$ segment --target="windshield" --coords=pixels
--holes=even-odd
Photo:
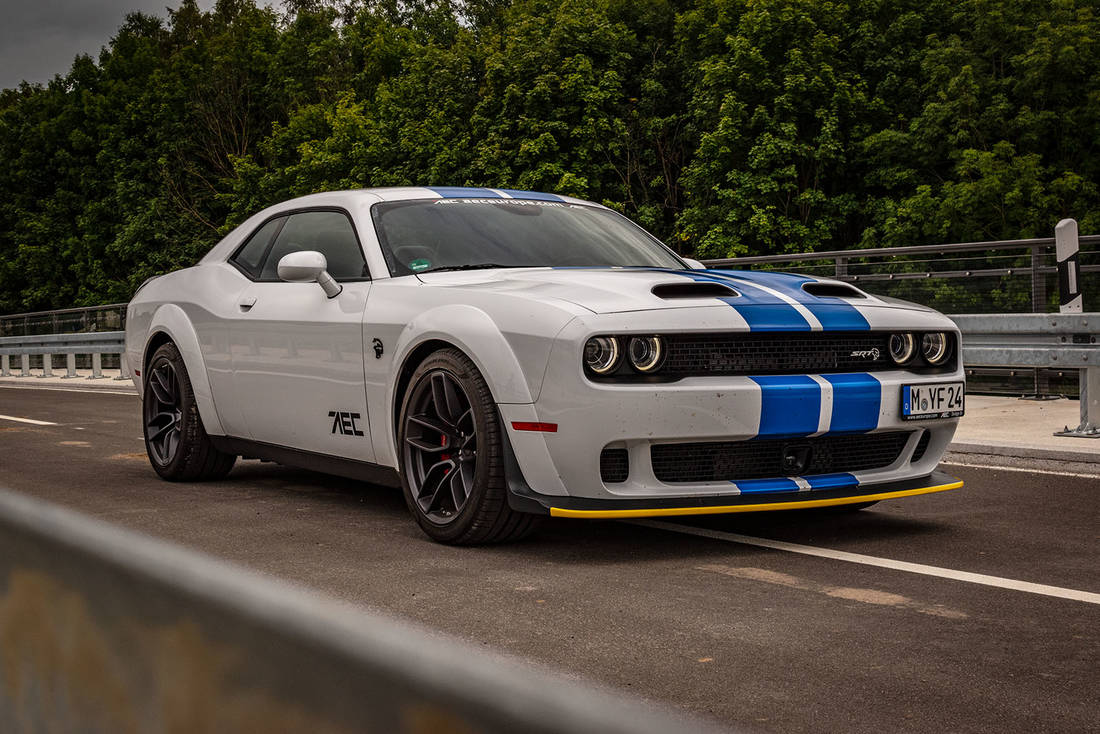
[[[512,199],[448,199],[383,202],[371,208],[376,230],[393,277],[442,270],[500,267],[653,267],[685,269],[684,263],[646,232],[618,214],[602,208],[559,202]]]

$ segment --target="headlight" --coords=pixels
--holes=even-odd
[[[618,339],[614,337],[600,336],[590,338],[585,345],[584,354],[584,365],[595,374],[604,375],[611,373],[619,364],[620,352]]]
[[[903,364],[909,361],[914,355],[916,348],[914,336],[910,333],[906,332],[899,332],[891,335],[889,342],[889,349],[891,357],[896,364]]]
[[[939,332],[925,333],[922,338],[921,345],[922,356],[929,364],[936,365],[942,363],[946,358],[948,354],[948,340],[946,334]]]
[[[648,337],[631,337],[629,344],[628,352],[632,366],[640,372],[651,372],[659,366],[663,356],[662,342],[659,337],[650,336]]]

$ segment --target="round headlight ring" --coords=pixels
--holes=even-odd
[[[889,348],[890,355],[894,362],[899,365],[904,364],[910,361],[914,355],[916,350],[916,341],[912,333],[906,332],[897,332],[890,335]]]
[[[660,365],[664,355],[662,340],[656,336],[647,336],[643,337],[632,337],[629,342],[628,353],[632,366],[640,372],[647,373],[655,371]]]
[[[586,343],[583,356],[584,366],[596,375],[607,375],[614,371],[618,366],[620,359],[619,339],[609,336],[598,336],[590,338]]]
[[[946,334],[942,332],[925,333],[922,337],[921,344],[922,357],[931,365],[937,365],[943,363],[946,359],[948,355],[949,345],[949,341]]]

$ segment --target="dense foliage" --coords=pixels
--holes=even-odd
[[[1085,233],[1100,230],[1100,22],[1091,2],[1000,0],[430,0],[291,1],[277,11],[248,0],[220,0],[209,13],[186,0],[166,20],[132,14],[97,59],[78,57],[68,73],[43,86],[25,85],[0,94],[0,312],[123,301],[144,277],[192,263],[230,228],[267,204],[324,189],[411,184],[478,185],[553,191],[605,202],[638,220],[682,253],[702,257],[1048,235],[1059,217],[1075,215]]]

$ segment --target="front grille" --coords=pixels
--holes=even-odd
[[[855,472],[887,467],[896,461],[911,435],[909,431],[888,432],[795,439],[764,439],[730,442],[717,442],[654,444],[651,448],[652,469],[657,479],[665,483],[729,481],[787,476],[783,466],[783,454],[793,447],[809,447],[809,457],[805,466],[796,473],[805,476],[838,472]]]
[[[760,333],[673,335],[666,336],[667,357],[659,372],[663,376],[678,378],[699,375],[816,374],[842,372],[859,372],[892,366],[888,350],[889,333],[881,332],[785,332],[781,333]]]
[[[600,471],[603,482],[608,483],[624,483],[628,477],[628,451],[624,448],[604,448],[600,456]]]

